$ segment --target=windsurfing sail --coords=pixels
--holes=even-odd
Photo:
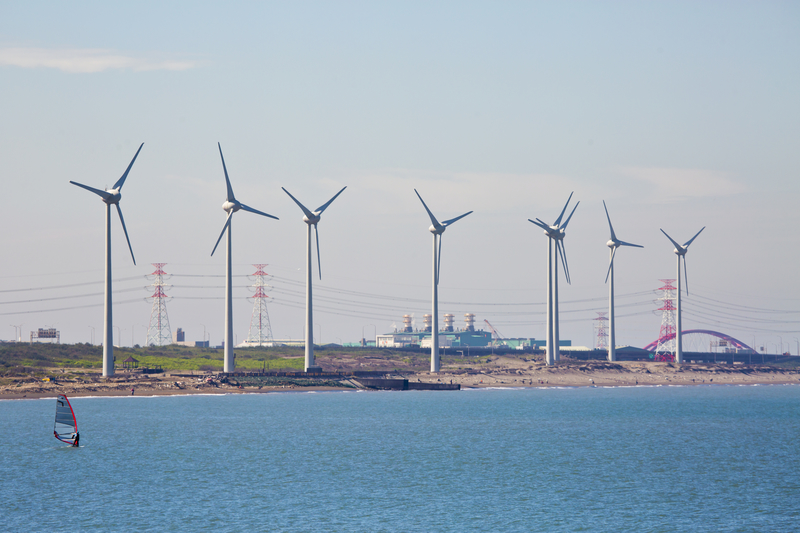
[[[59,394],[57,397],[57,401],[54,428],[54,437],[63,442],[75,446],[78,438],[77,422],[73,410],[69,401],[65,395]]]

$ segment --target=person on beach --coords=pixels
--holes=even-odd
[[[134,388],[131,388],[131,395],[134,395]]]

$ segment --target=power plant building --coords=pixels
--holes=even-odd
[[[441,348],[472,347],[486,347],[491,345],[492,336],[490,332],[480,331],[439,331],[439,344]],[[391,348],[414,347],[430,348],[432,335],[430,331],[418,331],[414,332],[401,332],[377,335],[377,348]]]
[[[474,329],[475,315],[471,313],[464,314],[465,328],[457,331],[454,325],[455,315],[448,313],[444,313],[444,329],[439,332],[439,348],[480,347],[490,347],[493,343],[492,332]],[[408,347],[431,348],[432,334],[432,318],[431,314],[424,314],[423,319],[423,329],[414,331],[414,315],[403,315],[403,330],[398,332],[376,335],[376,347],[381,348],[401,348]],[[494,347],[502,346],[517,350],[534,349],[545,349],[546,341],[533,338],[495,338]],[[559,340],[559,347],[571,347],[571,340]]]

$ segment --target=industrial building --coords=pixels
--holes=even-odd
[[[401,332],[377,335],[377,348],[391,348],[414,347],[430,348],[432,340],[432,332],[420,331],[414,332]],[[455,332],[441,331],[439,334],[439,341],[440,347],[446,348],[453,347],[464,347],[468,346],[477,347],[491,346],[491,333],[483,331],[459,331]]]
[[[495,346],[505,346],[510,348],[519,350],[530,349],[545,349],[546,345],[546,340],[542,339],[538,340],[534,338],[505,338],[495,341]],[[559,347],[562,348],[571,347],[572,345],[570,340],[559,339]]]
[[[478,347],[491,347],[493,342],[492,332],[474,329],[475,315],[471,313],[464,314],[465,328],[458,331],[454,326],[455,314],[444,314],[444,329],[439,332],[439,348]],[[377,348],[396,348],[411,347],[430,348],[432,340],[431,330],[433,321],[430,314],[424,314],[423,319],[423,329],[414,331],[413,323],[414,317],[410,315],[404,315],[403,320],[404,326],[402,331],[376,335]],[[537,340],[533,338],[517,338],[511,339],[504,338],[494,340],[494,346],[504,346],[514,349],[537,349],[544,348],[547,343],[543,340]],[[560,340],[559,344],[562,348],[571,346],[571,340]]]

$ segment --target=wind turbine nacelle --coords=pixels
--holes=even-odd
[[[609,248],[613,248],[616,247],[617,243],[615,241],[611,240],[610,239],[607,243],[607,245]]]
[[[117,204],[121,198],[121,193],[116,189],[110,189],[105,191],[111,195],[103,200],[103,202],[109,205]]]
[[[433,225],[429,226],[429,230],[432,234],[437,235],[441,235],[444,231],[446,228],[445,226],[441,226],[437,227]]]
[[[222,204],[222,208],[226,213],[230,213],[231,211],[235,212],[239,210],[240,206],[238,202],[234,202],[226,201]]]
[[[308,224],[316,224],[320,221],[321,217],[319,215],[311,213],[314,215],[310,219],[307,215],[303,217],[304,222]]]

